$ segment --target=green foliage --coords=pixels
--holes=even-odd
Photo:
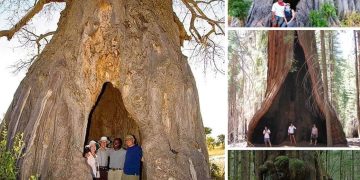
[[[360,13],[352,13],[348,15],[347,15],[342,22],[341,21],[342,26],[353,27],[360,27]]]
[[[205,133],[206,135],[210,135],[212,133],[212,129],[208,127],[205,127]]]
[[[310,21],[312,26],[317,27],[327,27],[328,25],[327,21],[323,16],[321,13],[322,12],[311,10],[309,15]]]
[[[304,161],[303,161],[295,158],[291,158],[289,161],[290,178],[291,179],[301,179],[301,177],[303,177],[305,173],[305,166]]]
[[[225,137],[225,135],[223,134],[221,134],[217,136],[217,141],[218,145],[220,145],[224,148],[225,143],[224,145]]]
[[[247,17],[249,9],[251,5],[252,1],[250,0],[229,0],[228,8],[228,12],[230,16],[237,17],[241,19],[243,19]]]
[[[220,180],[224,179],[224,170],[221,169],[220,166],[216,165],[218,164],[212,163],[210,165],[211,178],[216,180]]]
[[[298,71],[298,61],[294,59],[289,60],[291,61],[291,67],[290,72],[294,72]]]
[[[21,152],[21,150],[24,144],[23,140],[23,134],[18,134],[16,135],[12,149],[7,149],[7,136],[8,134],[6,126],[5,126],[1,132],[0,137],[0,179],[16,179],[17,172],[16,163],[17,159],[20,158]]]
[[[208,149],[209,148],[210,149],[214,149],[216,144],[215,139],[211,137],[207,137],[206,140]]]
[[[326,3],[322,5],[319,11],[311,10],[309,16],[311,25],[315,27],[328,27],[328,19],[332,17],[336,17],[336,10],[334,6],[328,3]]]
[[[277,157],[276,157],[274,161],[274,165],[275,165],[277,169],[285,169],[287,168],[289,164],[289,160],[288,156],[279,156]]]

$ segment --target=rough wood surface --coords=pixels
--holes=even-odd
[[[289,2],[292,4],[296,4],[296,26],[301,27],[307,27],[311,26],[309,16],[311,10],[319,10],[323,3],[330,3],[336,7],[337,14],[339,18],[343,18],[347,15],[355,12],[360,13],[360,1],[356,0],[284,0],[284,2]],[[246,24],[247,27],[270,27],[271,15],[271,11],[272,5],[274,1],[272,0],[253,0],[252,6],[251,6]],[[340,26],[338,19],[333,19],[332,17],[329,21],[330,26]]]
[[[303,130],[296,133],[297,139],[306,140],[310,137],[310,133],[304,130],[311,128],[312,123],[318,122],[320,130],[319,138],[326,137],[324,127],[326,118],[330,118],[332,123],[332,138],[334,145],[346,145],[346,141],[344,132],[335,112],[331,106],[325,104],[324,97],[321,96],[323,91],[321,78],[319,77],[320,73],[319,66],[315,64],[315,60],[317,60],[317,56],[314,31],[297,31],[298,45],[294,43],[294,31],[269,31],[268,62],[268,74],[266,95],[261,107],[249,123],[248,140],[252,143],[259,140],[262,141],[262,130],[266,124],[273,126],[272,139],[278,144],[285,140],[287,135],[287,129],[288,123],[295,120],[298,128]],[[293,58],[300,63],[300,68],[296,74],[290,72]],[[315,102],[310,104],[313,106],[311,110],[305,102],[309,95]],[[299,56],[299,49],[303,49],[303,55]],[[329,111],[330,117],[324,116],[326,111]],[[307,91],[312,93],[303,93]],[[296,83],[294,84],[295,81],[301,81]],[[293,95],[294,100],[291,99]]]
[[[40,175],[42,179],[90,179],[90,171],[82,155],[89,115],[98,98],[105,83],[109,81],[121,96],[129,117],[139,127],[141,143],[144,153],[144,179],[197,179],[209,179],[208,157],[196,86],[190,67],[181,52],[178,26],[175,21],[171,1],[150,0],[138,1],[97,0],[87,1],[73,0],[67,2],[66,9],[62,12],[57,32],[39,57],[31,67],[15,93],[13,101],[6,114],[5,121],[9,127],[9,134],[13,134],[23,132],[26,144],[23,150],[24,155],[20,162],[20,179],[27,179],[32,175]],[[14,140],[9,136],[9,143]]]

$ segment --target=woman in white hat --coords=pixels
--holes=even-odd
[[[87,154],[85,155],[87,159],[87,162],[91,168],[91,172],[93,177],[93,179],[99,179],[100,177],[99,169],[99,165],[96,153],[96,142],[92,140],[92,142],[91,140],[87,146],[86,145],[85,152],[87,152]]]

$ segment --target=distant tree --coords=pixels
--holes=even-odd
[[[210,135],[212,133],[212,129],[208,127],[205,127],[205,133],[206,135]]]
[[[215,145],[215,139],[211,137],[207,137],[206,139],[207,145],[209,149],[214,149]]]
[[[217,136],[219,144],[223,146],[221,147],[224,147],[225,135],[223,134],[221,134]]]

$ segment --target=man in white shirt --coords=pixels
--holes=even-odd
[[[285,18],[285,12],[284,14],[285,6],[285,2],[284,4],[283,0],[278,0],[278,2],[275,2],[272,7],[272,23],[273,27],[281,27],[284,22]]]
[[[122,147],[122,140],[119,138],[115,138],[113,142],[113,148],[109,150],[110,160],[109,166],[108,179],[111,180],[121,180],[121,179],[123,172],[125,159],[126,153],[126,149],[125,151]]]
[[[288,129],[288,136],[289,134],[291,144],[295,143],[294,144],[296,145],[295,135],[294,135],[296,128],[291,122],[290,125]]]
[[[265,146],[267,146],[268,143],[271,148],[272,146],[270,140],[270,133],[271,133],[269,129],[267,127],[266,125],[263,131],[264,137]]]
[[[108,166],[109,148],[108,150],[107,145],[110,142],[107,137],[103,136],[99,141],[100,147],[97,152],[98,160],[99,160],[100,178],[101,179],[107,180],[108,178]]]

